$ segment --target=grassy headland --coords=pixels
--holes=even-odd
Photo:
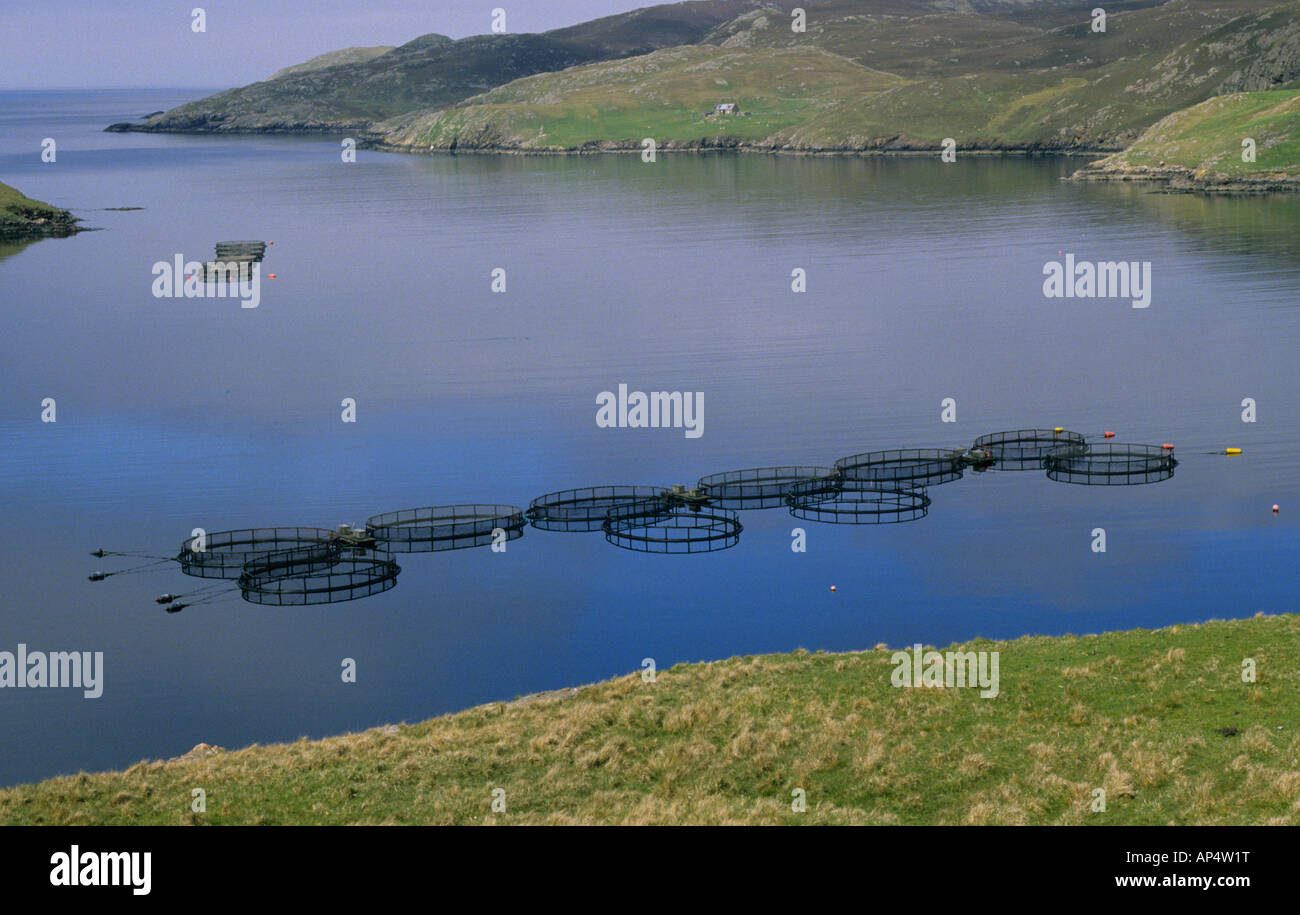
[[[1000,694],[990,700],[967,688],[903,688],[891,686],[891,651],[771,655],[675,666],[648,683],[637,673],[579,689],[483,706],[413,725],[392,726],[340,737],[139,763],[123,772],[66,777],[0,791],[0,822],[49,824],[446,823],[1300,824],[1300,616],[1294,614],[1088,636],[969,642],[962,650],[1000,652]],[[191,789],[206,791],[206,813],[191,812]],[[806,792],[806,812],[791,809],[794,789]],[[1243,660],[1254,661],[1257,682],[1243,682]],[[493,812],[494,789],[503,789],[504,810]],[[1105,790],[1105,811],[1093,810],[1097,788]]]
[[[13,187],[0,182],[0,240],[25,240],[43,237],[60,237],[70,235],[83,230],[77,223],[78,219],[68,212],[41,201],[29,198]]]
[[[1136,180],[1164,182],[1175,188],[1247,192],[1300,190],[1300,89],[1240,93],[1220,96],[1165,117],[1145,132],[1134,144],[1123,151],[1089,165],[1075,174],[1077,180]],[[1254,161],[1244,159],[1243,140],[1254,140]]]

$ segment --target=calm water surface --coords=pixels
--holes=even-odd
[[[105,652],[104,697],[90,702],[72,690],[0,690],[0,785],[180,754],[201,741],[233,747],[355,730],[629,672],[650,656],[659,665],[744,654],[1146,627],[1296,609],[1300,449],[1300,199],[1211,200],[1060,182],[1078,161],[827,159],[749,156],[537,158],[361,154],[345,166],[337,140],[103,134],[103,125],[172,106],[202,93],[156,92],[0,93],[0,179],[75,212],[101,231],[0,250],[0,490],[8,522],[0,530],[0,647]],[[870,448],[965,445],[982,432],[1043,425],[1179,446],[1178,474],[1161,485],[1104,489],[1051,483],[1040,473],[987,473],[935,488],[929,518],[902,526],[850,527],[798,522],[779,510],[746,513],[739,547],[699,557],[651,557],[614,549],[599,536],[529,532],[502,555],[481,550],[403,557],[398,587],[368,600],[314,608],[272,608],[232,600],[167,617],[151,598],[196,584],[174,571],[89,583],[95,547],[172,553],[192,528],[358,523],[379,511],[464,501],[516,503],[555,489],[603,483],[688,483],[711,472],[780,463],[823,463]],[[203,259],[226,237],[273,239],[258,309],[219,299],[156,299],[149,293],[156,260]],[[635,389],[705,392],[704,436],[688,440],[680,430],[596,429],[594,396],[623,382]],[[1151,260],[1153,303],[1042,297],[1042,265],[1061,251],[1085,260]],[[57,424],[39,422],[43,397],[57,398]],[[790,551],[792,527],[808,529],[807,553]],[[39,161],[42,138],[57,139],[57,163]],[[342,398],[357,399],[358,422],[340,422]],[[507,269],[507,293],[489,291],[493,268]],[[1258,423],[1241,422],[1243,397],[1258,401]],[[789,291],[794,267],[808,271],[808,292]],[[357,660],[357,683],[340,682],[342,658]],[[1091,551],[1092,528],[1106,528],[1108,552]],[[957,423],[940,422],[941,400],[956,400]],[[1240,459],[1199,453],[1242,446]]]

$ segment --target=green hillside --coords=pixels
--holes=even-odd
[[[374,58],[277,74],[276,78],[226,91],[139,121],[114,124],[107,129],[117,131],[238,132],[315,132],[362,131],[374,122],[410,111],[444,107],[515,79],[598,60],[630,56],[677,45],[694,43],[720,24],[751,8],[755,0],[701,0],[660,6],[604,18],[540,34],[483,34],[456,40],[437,34],[424,35]]]
[[[0,822],[12,824],[689,823],[1054,824],[1300,824],[1300,615],[1260,616],[1251,619],[1083,636],[969,642],[961,650],[999,652],[999,695],[983,699],[976,688],[895,687],[890,649],[838,654],[797,652],[673,666],[648,683],[639,673],[586,687],[487,705],[413,725],[392,726],[330,739],[225,751],[203,745],[176,760],[139,763],[123,772],[65,777],[0,791]],[[204,789],[206,812],[191,809],[194,788]],[[796,788],[805,793],[806,811],[793,810]],[[1253,664],[1254,683],[1243,680],[1244,663]]]
[[[1245,190],[1255,183],[1267,189],[1278,184],[1293,183],[1300,186],[1300,89],[1240,93],[1220,96],[1165,117],[1145,132],[1133,145],[1084,169],[1075,177],[1125,180],[1152,179],[1197,186],[1233,184]],[[1243,143],[1247,139],[1254,140],[1254,162],[1244,159]]]
[[[648,128],[666,145],[712,145],[718,134],[728,138],[722,145],[834,150],[926,146],[951,136],[965,149],[1120,149],[1161,117],[1224,92],[1269,89],[1300,77],[1300,3],[1274,0],[1140,0],[1109,5],[1105,32],[1091,31],[1088,8],[1060,0],[978,0],[956,4],[942,0],[774,0],[699,0],[652,7],[535,35],[424,36],[372,59],[285,71],[275,79],[228,91],[116,129],[198,131],[360,131],[391,147],[491,147],[496,142],[513,149],[579,148],[639,141]],[[753,115],[718,132],[696,122],[693,108],[720,89],[700,55],[715,55],[742,76]],[[808,86],[790,82],[799,53],[806,55]],[[654,52],[697,51],[678,69]],[[790,9],[806,9],[806,31],[792,31]],[[653,58],[631,69],[624,64],[645,54]]]
[[[440,111],[409,114],[380,125],[386,146],[413,149],[441,148],[576,149],[594,145],[631,147],[649,135],[665,146],[741,145],[754,148],[802,150],[933,149],[947,136],[966,149],[1074,150],[1123,148],[1157,119],[1214,95],[1223,85],[1272,84],[1300,76],[1300,5],[1239,0],[1220,5],[1173,0],[1160,6],[1112,11],[1105,33],[1093,33],[1084,15],[1074,24],[1044,28],[1041,19],[1002,5],[998,16],[973,12],[841,13],[835,4],[810,7],[808,32],[792,33],[785,13],[775,8],[749,12],[711,31],[700,44],[630,60],[600,62],[514,81]],[[718,101],[738,101],[753,117],[702,121],[699,110]]]
[[[570,149],[597,142],[623,142],[637,146],[647,135],[662,142],[710,137],[739,138],[753,143],[804,122],[821,111],[839,111],[845,97],[879,93],[903,84],[898,77],[874,71],[828,52],[804,49],[721,50],[711,46],[686,46],[615,62],[601,63],[514,81],[459,107],[392,122],[386,142],[399,146],[412,145],[447,147],[462,145],[522,147],[536,149]],[[728,102],[739,106],[737,115],[712,115],[715,105]]]

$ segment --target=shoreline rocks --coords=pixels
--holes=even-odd
[[[1175,165],[1134,166],[1102,160],[1083,167],[1074,172],[1067,180],[1079,182],[1127,182],[1157,185],[1168,192],[1251,195],[1300,192],[1300,175],[1292,175],[1280,172],[1248,176],[1238,176]]]

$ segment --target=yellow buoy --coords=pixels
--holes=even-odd
[[[1064,427],[1055,427],[1053,431],[1056,433],[1060,433],[1064,431]]]
[[[1225,455],[1237,455],[1242,454],[1242,448],[1237,448],[1229,447],[1224,450]]]

